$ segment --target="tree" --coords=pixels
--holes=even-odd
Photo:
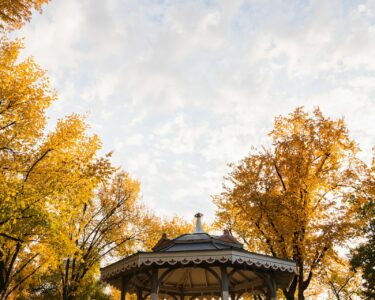
[[[139,183],[131,178],[127,173],[119,171],[108,175],[95,189],[95,194],[84,201],[71,200],[70,204],[61,209],[62,215],[67,217],[57,222],[59,238],[46,243],[44,251],[48,253],[51,257],[43,273],[38,274],[28,286],[17,294],[17,299],[49,299],[54,298],[66,300],[81,299],[109,299],[109,295],[104,292],[105,285],[98,280],[99,269],[102,262],[112,257],[117,258],[133,253],[138,249],[135,245],[144,241],[140,238],[144,235],[143,218],[144,209],[138,198]]]
[[[55,259],[55,264],[51,263],[46,271],[40,275],[36,283],[32,283],[23,294],[31,299],[46,299],[55,298],[67,300],[106,297],[106,295],[99,296],[100,291],[103,291],[103,285],[98,281],[98,277],[100,264],[104,261],[129,255],[140,249],[144,249],[150,251],[160,238],[160,233],[165,232],[171,237],[191,231],[193,227],[182,219],[175,217],[169,220],[160,218],[147,211],[139,200],[139,183],[129,177],[128,173],[116,172],[100,184],[95,195],[80,204],[81,209],[72,209],[76,213],[63,215],[69,216],[69,220],[60,223],[62,228],[58,231],[67,237],[64,241],[64,245],[71,245],[71,250],[67,251],[60,243],[49,245],[52,249],[48,251]],[[71,205],[65,207],[70,211],[77,202],[73,200]]]
[[[49,87],[49,83],[44,71],[37,66],[31,58],[19,62],[18,57],[22,45],[19,41],[11,42],[3,38],[0,43],[0,299],[7,299],[10,295],[23,287],[27,281],[48,264],[50,257],[45,246],[48,243],[63,243],[58,232],[61,226],[59,222],[66,218],[63,208],[69,203],[67,195],[78,202],[92,194],[94,188],[108,172],[108,157],[99,158],[96,154],[101,145],[97,136],[86,134],[87,126],[81,117],[75,114],[58,121],[54,131],[47,132],[45,111],[56,98],[55,94]]]
[[[0,29],[5,30],[11,30],[18,29],[27,22],[31,21],[32,10],[36,10],[40,12],[42,11],[42,5],[48,3],[50,0],[0,0]]]
[[[324,268],[320,269],[319,280],[322,287],[328,287],[328,292],[326,289],[325,291],[328,295],[330,299],[343,300],[347,300],[356,299],[360,293],[361,279],[358,273],[354,272],[350,267],[349,262],[346,258],[336,257],[330,257],[329,260],[331,261],[324,261]]]
[[[85,291],[88,297],[87,289],[95,283],[95,278],[98,274],[101,260],[111,255],[116,257],[130,254],[134,252],[134,243],[136,243],[141,230],[138,222],[142,219],[142,207],[138,201],[139,183],[129,177],[127,173],[122,172],[114,174],[110,181],[102,183],[98,192],[94,198],[88,200],[82,204],[75,214],[70,214],[70,220],[64,225],[68,225],[66,234],[75,245],[74,250],[69,256],[58,253],[56,256],[60,258],[58,268],[61,298],[65,300],[76,299],[85,299],[84,295]]]
[[[364,283],[364,287],[362,293],[366,299],[375,299],[375,277],[374,273],[375,267],[375,157],[374,157],[371,168],[367,174],[366,180],[364,181],[361,196],[355,199],[358,203],[360,219],[367,221],[363,229],[363,236],[368,240],[352,251],[351,265],[355,270],[359,269],[362,271]]]
[[[310,115],[304,112],[302,108],[297,108],[291,115],[276,117],[274,129],[270,133],[274,143],[270,149],[255,150],[236,165],[232,164],[232,169],[224,184],[224,191],[213,198],[218,207],[217,216],[217,224],[224,224],[241,239],[250,250],[263,252],[279,257],[293,259],[297,264],[298,272],[289,289],[282,291],[287,299],[304,299],[304,294],[315,274],[319,271],[323,259],[336,254],[335,246],[343,245],[355,232],[358,220],[354,218],[355,210],[351,205],[352,193],[356,192],[360,185],[360,180],[365,168],[364,164],[356,158],[358,147],[350,138],[343,119],[334,120],[324,117],[318,108]]]

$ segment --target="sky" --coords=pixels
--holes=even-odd
[[[237,162],[249,153],[251,146],[271,145],[267,133],[272,129],[275,116],[291,113],[296,107],[303,106],[309,112],[319,105],[324,115],[334,118],[344,117],[352,138],[356,140],[363,151],[360,155],[368,164],[371,159],[371,149],[375,143],[375,1],[303,1],[181,0],[52,0],[41,15],[35,14],[31,22],[12,35],[23,38],[26,46],[23,56],[33,55],[37,63],[47,70],[53,87],[58,91],[59,99],[48,111],[51,127],[57,119],[74,112],[86,115],[92,131],[98,134],[103,142],[103,153],[114,151],[113,162],[127,171],[141,182],[143,200],[149,208],[164,216],[180,215],[189,219],[198,211],[203,213],[207,221],[213,221],[215,209],[210,196],[220,193],[224,177],[229,171],[228,163]]]

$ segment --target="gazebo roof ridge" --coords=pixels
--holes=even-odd
[[[203,230],[201,219],[203,215],[202,213],[195,214],[196,220],[196,230],[192,233],[188,233],[180,235],[173,239],[169,239],[164,232],[161,238],[153,248],[153,252],[162,252],[166,251],[170,252],[175,251],[194,251],[205,250],[228,249],[236,249],[243,248],[243,244],[238,241],[230,234],[229,230],[224,230],[223,235],[211,235]]]

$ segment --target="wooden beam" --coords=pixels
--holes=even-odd
[[[252,281],[252,279],[247,276],[241,271],[239,269],[238,274],[240,274],[245,280],[249,281]]]
[[[184,268],[185,272],[184,277],[183,275],[182,287],[184,288],[186,285],[189,275],[189,270],[188,268]]]
[[[209,284],[207,271],[208,270],[204,269],[204,273],[205,277],[204,275],[205,279],[205,283],[206,287],[208,287],[208,283]]]
[[[245,289],[253,288],[264,284],[263,280],[259,279],[256,279],[251,281],[242,283],[237,285],[237,286],[232,290],[237,291]]]
[[[188,270],[188,275],[190,286],[191,289],[193,286],[192,277],[191,273],[191,269]]]

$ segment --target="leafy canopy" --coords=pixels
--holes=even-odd
[[[64,243],[59,232],[62,222],[67,219],[67,214],[73,213],[75,208],[93,193],[93,189],[110,171],[108,158],[97,157],[97,152],[101,146],[98,136],[86,134],[87,126],[82,118],[74,114],[58,121],[54,130],[48,133],[46,129],[46,110],[56,98],[55,92],[50,89],[48,80],[43,70],[39,68],[31,58],[22,61],[18,59],[22,44],[18,41],[11,42],[3,38],[0,43],[0,298],[5,299],[19,288],[37,272],[41,272],[51,257],[45,247],[46,243]],[[67,210],[63,208],[70,206],[69,199],[74,199],[76,205]]]
[[[298,299],[304,299],[304,293],[325,258],[336,254],[335,246],[342,245],[354,234],[359,221],[355,218],[355,209],[351,206],[352,195],[359,187],[361,177],[365,169],[364,164],[356,158],[358,147],[350,138],[343,119],[334,120],[326,118],[318,108],[310,115],[298,107],[294,112],[287,116],[276,117],[274,129],[270,133],[273,143],[270,149],[255,150],[237,164],[231,164],[232,171],[226,178],[223,192],[213,197],[218,207],[217,216],[217,224],[224,224],[244,241],[248,249],[263,252],[275,256],[292,259],[297,262],[299,273],[295,278],[289,290],[284,292],[286,299],[294,299],[295,293],[298,293]]]
[[[0,29],[5,30],[11,30],[18,29],[27,22],[31,21],[31,17],[33,10],[41,12],[43,4],[47,4],[50,0],[0,0]]]

